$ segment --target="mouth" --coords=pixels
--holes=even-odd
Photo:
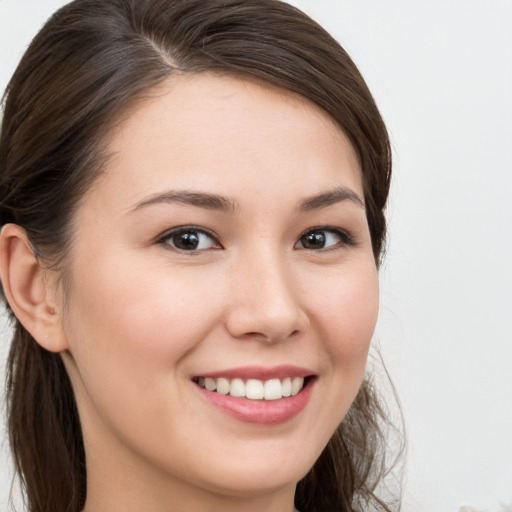
[[[248,366],[200,374],[192,377],[192,383],[200,396],[215,408],[242,422],[264,425],[276,425],[285,423],[297,416],[307,405],[313,392],[314,385],[318,378],[316,374],[308,369],[290,365],[282,365],[271,367]]]
[[[200,376],[192,379],[198,386],[208,391],[223,395],[227,395],[238,398],[245,398],[249,400],[261,400],[272,401],[292,397],[300,393],[312,378],[312,377],[291,376],[282,378],[275,378],[264,380],[253,378],[248,378],[244,379],[240,378],[216,377],[204,377]]]

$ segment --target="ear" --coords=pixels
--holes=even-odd
[[[66,339],[62,326],[60,308],[57,302],[57,288],[56,273],[41,266],[33,251],[25,230],[16,224],[5,224],[0,233],[0,278],[6,298],[15,315],[25,328],[42,347],[53,352],[60,352],[68,348]]]

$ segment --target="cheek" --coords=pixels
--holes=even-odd
[[[142,270],[133,258],[131,266],[97,264],[87,280],[83,279],[73,288],[69,308],[69,338],[73,362],[68,368],[76,391],[82,422],[90,426],[87,434],[95,436],[106,427],[126,443],[139,443],[162,435],[162,430],[175,433],[180,431],[175,410],[186,410],[187,404],[182,403],[185,369],[183,362],[201,343],[211,331],[218,315],[215,309],[217,303],[211,296],[202,301],[198,295],[205,295],[186,276],[165,278],[169,271],[164,269]],[[129,417],[130,427],[124,428]]]
[[[330,364],[334,366],[346,377],[350,375],[362,377],[370,342],[374,331],[378,315],[379,297],[378,277],[376,269],[372,263],[355,266],[330,280],[325,287],[327,292],[317,296],[316,301],[317,320],[322,337],[326,340],[326,348],[330,358]]]
[[[70,295],[68,330],[70,349],[81,378],[89,394],[102,401],[107,399],[114,401],[121,395],[124,400],[137,400],[155,386],[162,386],[162,393],[168,392],[169,379],[181,372],[180,361],[195,348],[211,329],[216,313],[214,300],[199,300],[197,282],[194,287],[186,276],[167,278],[168,270],[155,268],[149,271],[137,265],[137,258],[130,259],[130,265],[124,265],[119,257],[117,265],[110,265],[106,262],[91,262],[89,278],[80,280],[78,285],[74,286]],[[142,403],[149,403],[149,393]]]
[[[164,266],[149,269],[137,264],[137,258],[129,258],[130,265],[123,264],[126,258],[116,258],[117,265],[98,264],[91,269],[90,276],[79,281],[79,286],[74,287],[71,299],[71,306],[75,317],[72,324],[96,331],[95,342],[103,344],[105,349],[115,350],[119,348],[118,344],[135,349],[138,345],[141,353],[150,356],[153,349],[175,350],[179,355],[181,339],[187,344],[187,333],[194,339],[196,332],[203,331],[206,327],[208,315],[206,304],[215,302],[200,300],[203,291],[198,286],[197,279],[184,273],[171,273]]]

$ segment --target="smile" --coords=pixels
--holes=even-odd
[[[215,392],[222,395],[228,395],[239,398],[246,398],[250,400],[278,400],[297,395],[304,387],[304,377],[286,377],[282,379],[276,378],[263,381],[255,378],[250,378],[245,380],[240,378],[229,379],[225,377],[214,378],[210,377],[199,377],[194,380],[198,386],[209,391]]]
[[[318,377],[315,372],[308,369],[289,365],[283,365],[270,368],[254,366],[245,367],[200,374],[192,377],[192,383],[204,400],[215,408],[242,422],[264,425],[277,425],[289,421],[300,413],[306,406],[309,401]]]

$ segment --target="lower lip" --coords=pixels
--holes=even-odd
[[[295,395],[277,400],[252,400],[245,398],[233,397],[229,395],[224,395],[211,391],[209,391],[195,384],[194,385],[204,398],[213,405],[229,415],[240,421],[248,423],[267,425],[277,425],[287,422],[300,413],[307,403],[311,395],[311,391],[314,383],[312,379],[308,379],[307,383],[300,392]]]

